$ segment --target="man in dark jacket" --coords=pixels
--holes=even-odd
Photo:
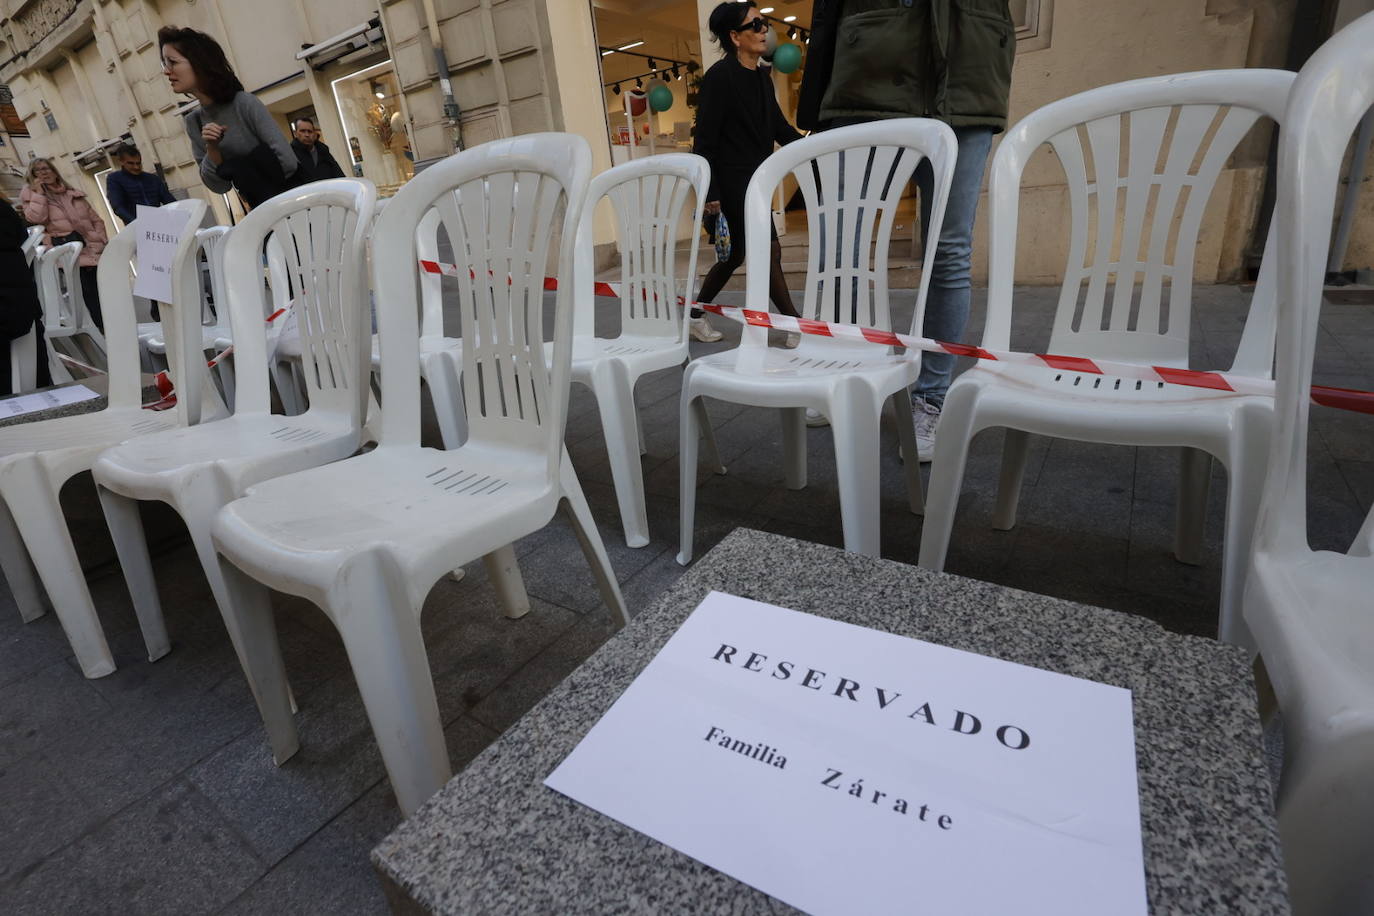
[[[299,183],[303,183],[332,178],[344,178],[344,172],[332,155],[327,145],[319,141],[319,131],[311,118],[301,116],[292,123],[293,139],[291,146],[298,159],[299,167],[296,177]]]
[[[136,209],[138,205],[157,207],[175,200],[163,179],[156,174],[143,172],[141,154],[137,148],[129,144],[122,144],[114,154],[120,165],[120,170],[111,172],[107,180],[107,198],[116,216],[126,225],[136,219]]]
[[[797,125],[806,129],[837,127],[880,118],[933,117],[952,125],[958,140],[958,155],[943,224],[939,229],[924,322],[924,336],[958,342],[964,334],[970,308],[972,233],[984,169],[994,133],[1005,130],[1016,34],[1006,0],[814,0],[811,43],[798,103]],[[926,353],[912,402],[921,462],[931,460],[940,410],[952,376],[954,356]],[[916,175],[920,196],[923,241],[928,237],[934,178],[928,162],[921,162]]]

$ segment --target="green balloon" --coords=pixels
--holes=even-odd
[[[672,91],[667,85],[660,84],[653,87],[648,94],[648,99],[650,107],[657,112],[661,112],[666,111],[672,107],[674,102]]]
[[[799,45],[792,43],[780,44],[774,53],[773,58],[773,65],[776,70],[784,74],[790,74],[798,69],[802,60],[802,53]]]

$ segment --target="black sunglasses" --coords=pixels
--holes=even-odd
[[[761,33],[767,30],[768,26],[767,22],[764,18],[759,18],[743,25],[739,28],[731,30],[733,31],[740,32],[752,31],[756,33]]]

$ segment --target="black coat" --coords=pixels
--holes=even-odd
[[[345,177],[345,174],[325,143],[317,141],[313,146],[318,153],[318,165],[313,161],[310,150],[298,140],[293,140],[291,146],[300,164],[295,178],[301,184],[325,179]]]
[[[41,317],[42,311],[32,269],[26,262],[21,246],[27,237],[25,223],[16,210],[7,202],[0,200],[0,338],[6,341],[23,336],[37,319]]]

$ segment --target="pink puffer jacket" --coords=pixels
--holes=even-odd
[[[79,231],[85,243],[78,263],[81,267],[95,267],[108,240],[107,232],[103,221],[91,205],[83,191],[68,186],[58,193],[36,191],[27,185],[21,192],[21,202],[24,216],[31,225],[41,225],[46,233],[44,244],[51,247],[55,238]]]

